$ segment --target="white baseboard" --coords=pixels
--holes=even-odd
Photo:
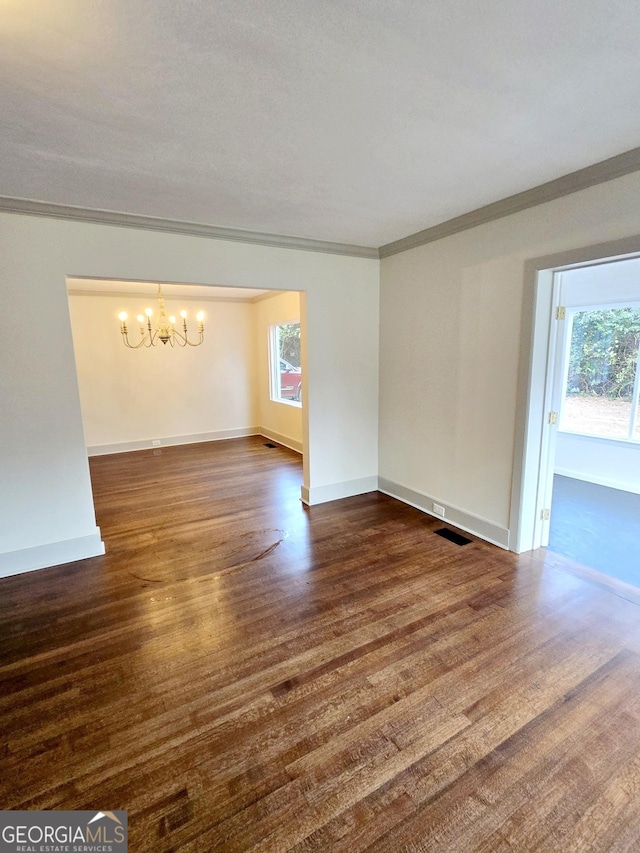
[[[624,491],[635,494],[640,494],[640,484],[631,484],[627,482],[618,481],[604,477],[600,477],[588,475],[581,472],[563,468],[555,468],[554,474],[595,484],[618,490]]]
[[[259,427],[257,433],[272,441],[276,442],[298,453],[303,454],[303,447],[302,442],[274,431],[269,430]]]
[[[368,477],[321,486],[309,488],[301,486],[301,501],[307,505],[311,506],[332,501],[367,493],[378,490],[378,478],[375,476]]]
[[[509,549],[509,529],[501,526],[442,501],[379,476],[379,491],[399,500],[460,529],[470,533],[490,543],[507,550]],[[432,511],[433,506],[434,502],[445,508],[444,517]]]
[[[6,577],[101,555],[105,553],[105,547],[101,539],[100,529],[96,527],[96,532],[87,536],[47,544],[30,548],[0,554],[0,578]]]
[[[264,434],[259,426],[233,429],[221,430],[203,433],[176,436],[152,438],[141,440],[104,445],[88,446],[87,451],[89,456],[95,456],[142,450],[160,446],[172,446],[212,441],[216,441]],[[153,440],[159,441],[160,445],[154,445]]]

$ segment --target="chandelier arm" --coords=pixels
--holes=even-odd
[[[121,331],[123,338],[123,342],[126,347],[133,349],[137,349],[141,347],[145,342],[144,338],[137,344],[133,344],[129,342],[128,335],[128,331],[126,327]]]
[[[204,338],[203,336],[203,332],[200,332],[200,337],[198,341],[194,343],[194,342],[189,341],[187,338],[186,343],[186,344],[192,347],[196,347],[203,343]]]
[[[198,346],[203,342],[204,336],[203,328],[199,330],[199,340],[195,342],[189,340],[188,335],[185,328],[185,334],[174,329],[174,334],[177,342],[179,346],[183,347],[187,346],[194,347]]]

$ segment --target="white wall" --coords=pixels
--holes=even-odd
[[[0,461],[4,485],[0,494],[0,575],[96,554],[101,546],[95,520],[75,369],[65,278],[86,277],[127,280],[161,281],[305,291],[304,309],[307,334],[307,375],[314,375],[303,417],[303,429],[307,432],[303,494],[310,503],[375,489],[377,470],[378,331],[379,261],[103,225],[0,213],[0,287],[8,323],[0,342],[0,391],[2,395]],[[347,378],[343,365],[351,365]]]
[[[444,505],[448,519],[508,548],[513,522],[510,517],[518,391],[518,364],[521,357],[521,324],[523,319],[525,262],[529,259],[640,234],[640,174],[632,174],[382,260],[381,267],[380,483],[383,489],[430,511],[434,499]]]
[[[161,439],[163,444],[215,439],[256,432],[253,306],[250,302],[208,300],[192,303],[172,296],[171,285],[163,288],[167,312],[176,314],[184,306],[193,317],[198,309],[205,309],[205,342],[197,348],[161,346],[129,350],[122,344],[118,314],[122,309],[128,313],[130,339],[135,342],[139,336],[135,317],[149,305],[155,309],[155,299],[147,296],[113,296],[71,293],[69,299],[74,347],[86,444],[91,454],[149,447],[153,439]],[[198,325],[192,320],[192,335]]]
[[[45,248],[25,239],[21,221],[15,217],[0,217],[0,295],[7,310],[7,327],[0,339],[0,469],[3,475],[0,490],[0,576],[102,553],[103,549],[94,513],[75,373],[65,279],[54,240],[49,240]],[[47,255],[52,265],[47,269]]]
[[[563,306],[575,308],[588,308],[593,306],[635,302],[640,301],[640,258],[630,258],[607,263],[594,265],[563,271],[558,274],[560,282],[560,299]]]
[[[253,304],[256,369],[257,418],[263,434],[301,453],[303,448],[303,423],[301,407],[281,402],[273,402],[270,397],[269,372],[269,334],[271,325],[300,320],[301,316],[300,294],[296,291],[286,293],[276,293]],[[304,347],[304,331],[303,327],[302,332],[302,343]]]
[[[613,488],[640,494],[640,444],[557,431],[554,473]]]
[[[0,575],[96,553],[101,547],[93,510],[75,370],[65,281],[67,276],[225,285],[303,291],[301,314],[307,330],[304,370],[312,378],[302,416],[306,448],[303,495],[311,503],[375,489],[378,466],[378,330],[380,321],[380,474],[383,487],[428,509],[433,498],[444,504],[448,517],[505,546],[509,543],[509,511],[514,462],[514,444],[526,259],[640,234],[640,174],[636,173],[383,260],[380,302],[378,304],[378,261],[99,225],[0,213],[0,289],[8,320],[0,344],[0,461],[4,478],[0,498]]]

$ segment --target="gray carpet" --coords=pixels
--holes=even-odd
[[[562,476],[555,475],[554,480],[549,549],[611,576],[640,587],[640,496]]]

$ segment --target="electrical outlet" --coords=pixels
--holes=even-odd
[[[433,513],[439,516],[444,517],[445,515],[445,507],[439,504],[434,502],[432,506],[432,509]]]
[[[152,440],[152,446],[160,446],[161,444],[161,440],[157,439],[159,440]]]

